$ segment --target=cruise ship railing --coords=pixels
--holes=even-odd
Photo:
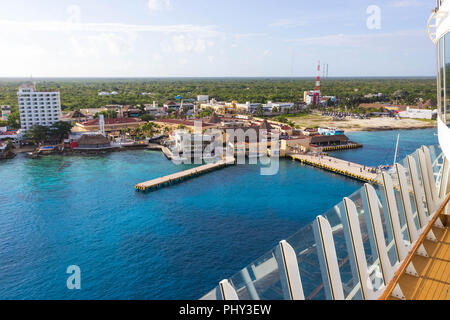
[[[366,184],[361,188],[325,213],[317,217],[314,221],[286,240],[281,241],[279,245],[230,278],[222,281],[201,299],[238,300],[331,300],[376,299],[380,297],[411,248],[444,198],[448,181],[449,164],[438,146],[423,147],[396,164],[390,171],[382,173],[382,183],[378,185]],[[397,286],[392,294],[400,298],[404,296]],[[421,247],[419,254],[427,255],[425,248]],[[409,269],[410,274],[416,273],[412,265]]]

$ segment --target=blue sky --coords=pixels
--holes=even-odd
[[[431,76],[435,74],[435,48],[426,33],[426,23],[435,0],[255,0],[88,0],[1,0],[0,5],[0,77],[128,77],[153,77],[176,76],[194,77],[249,76],[314,76],[318,60],[329,65],[329,76]]]

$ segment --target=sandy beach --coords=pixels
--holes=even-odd
[[[436,121],[434,120],[399,119],[391,118],[382,118],[360,119],[347,118],[346,120],[340,121],[333,121],[333,117],[327,117],[314,114],[300,117],[290,118],[288,119],[294,122],[302,128],[311,127],[335,127],[343,129],[348,132],[361,131],[371,131],[394,130],[406,130],[436,127]]]

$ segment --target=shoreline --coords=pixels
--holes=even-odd
[[[432,128],[437,127],[437,122],[434,120],[418,119],[410,119],[382,118],[360,119],[347,118],[346,120],[335,120],[328,116],[314,115],[309,115],[301,117],[293,118],[289,119],[301,128],[314,128],[323,127],[338,128],[348,132],[358,132],[365,131],[369,132],[378,131],[401,130],[410,130]]]
[[[401,130],[406,131],[417,130],[428,129],[437,128],[437,126],[435,125],[427,125],[429,126],[411,127],[393,127],[395,128],[390,127],[386,127],[372,128],[373,127],[365,128],[345,128],[346,133],[347,132],[363,132],[392,131],[397,131]]]

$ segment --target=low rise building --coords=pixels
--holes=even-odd
[[[80,112],[87,117],[88,121],[89,120],[93,119],[96,114],[102,112],[109,110],[103,107],[101,108],[88,108],[80,109]]]
[[[163,127],[163,129],[167,127],[169,131],[174,131],[178,129],[185,129],[189,131],[190,132],[194,133],[195,129],[195,123],[201,124],[202,130],[209,129],[218,128],[220,127],[220,123],[210,123],[209,121],[201,120],[194,120],[172,119],[160,119],[153,121],[153,122]]]
[[[415,109],[409,107],[404,111],[399,112],[398,115],[401,118],[422,119],[427,119],[429,120],[438,118],[437,117],[437,110],[421,109]]]
[[[104,119],[105,124],[104,126],[105,132],[111,132],[118,131],[126,129],[133,129],[137,128],[146,123],[137,118],[112,118],[108,119]],[[94,119],[84,122],[80,123],[76,123],[75,127],[72,130],[75,132],[85,132],[100,131],[100,124],[99,119]]]
[[[69,121],[73,123],[80,122],[84,122],[89,120],[91,118],[79,110],[74,110],[76,111],[72,111],[64,115],[63,114],[62,120],[65,121]]]
[[[268,101],[267,104],[263,105],[262,107],[264,112],[269,112],[273,113],[274,111],[283,113],[288,111],[292,109],[293,108],[295,104],[290,102],[276,102]]]
[[[311,105],[314,104],[319,105],[321,101],[321,91],[319,90],[311,90],[309,91],[305,91],[304,94],[304,101],[307,105]]]
[[[154,100],[153,104],[145,104],[144,106],[146,113],[155,117],[162,117],[167,115],[167,113],[163,107],[159,107],[157,102],[155,101]]]
[[[81,135],[81,137],[76,141],[71,143],[70,145],[71,149],[78,150],[103,150],[112,149],[111,144],[109,140],[103,135],[99,133],[88,133]]]
[[[200,103],[209,103],[209,96],[207,95],[198,95],[197,97],[197,101]]]

